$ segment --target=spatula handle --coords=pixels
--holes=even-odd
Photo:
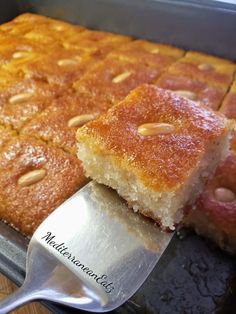
[[[18,290],[2,300],[0,300],[0,314],[4,314],[8,313],[21,306],[30,301],[37,299],[37,297],[27,289],[25,289],[24,284],[23,286],[18,289]]]

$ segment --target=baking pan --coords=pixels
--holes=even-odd
[[[66,20],[73,23],[77,23],[91,28],[115,32],[172,44],[187,49],[202,51],[235,60],[236,44],[235,38],[236,24],[236,5],[213,1],[189,1],[113,0],[50,0],[37,0],[25,1],[10,0],[0,2],[0,22],[7,21],[24,12],[32,12]],[[228,256],[203,239],[193,234],[183,230],[180,237],[175,237],[158,264],[139,291],[125,304],[113,312],[124,314],[128,313],[189,314],[208,314],[213,313],[231,314],[236,313],[236,267],[235,258]],[[17,284],[20,285],[23,281],[25,273],[25,259],[28,240],[4,223],[0,223],[0,271]],[[80,313],[80,311],[66,308],[50,303],[44,304],[57,314]]]
[[[18,8],[22,11],[30,11],[57,18],[59,18],[93,28],[115,32],[167,43],[187,49],[193,49],[213,54],[235,60],[236,42],[235,38],[236,26],[236,4],[228,3],[212,0],[189,0],[185,1],[179,0],[75,0],[27,0],[29,1],[18,0]]]

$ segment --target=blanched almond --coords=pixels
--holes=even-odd
[[[145,45],[144,48],[145,50],[151,53],[155,54],[159,53],[159,48],[156,47],[150,44],[151,45]]]
[[[232,201],[236,200],[236,196],[234,192],[231,190],[227,188],[222,187],[215,189],[215,196],[216,200],[220,201],[221,202],[234,202]]]
[[[204,71],[212,70],[215,68],[211,65],[206,63],[203,63],[198,65],[198,69]]]
[[[78,64],[78,61],[74,59],[60,59],[62,60],[58,60],[57,64],[62,67],[65,66],[72,66]]]
[[[18,180],[18,185],[22,187],[29,186],[36,183],[40,181],[44,178],[46,174],[46,170],[44,169],[38,169],[29,172],[21,176]]]
[[[53,30],[59,31],[63,31],[64,29],[64,25],[58,24],[53,24],[52,27]]]
[[[48,37],[44,35],[46,34],[42,34],[38,32],[32,31],[29,32],[24,35],[25,38],[38,41],[43,42],[45,42],[46,44]]]
[[[15,52],[12,56],[13,59],[17,59],[24,58],[29,56],[29,52],[21,51],[17,51],[19,52]]]
[[[167,134],[172,133],[175,129],[175,128],[172,124],[164,123],[147,123],[140,125],[138,128],[138,133],[141,135],[146,136],[162,134]]]
[[[68,126],[71,127],[76,127],[81,126],[90,121],[95,119],[98,115],[97,113],[93,113],[91,114],[84,114],[76,116],[72,118],[68,121]]]
[[[177,95],[187,98],[191,100],[196,100],[197,98],[196,94],[193,92],[186,90],[178,90],[174,91]]]
[[[158,54],[159,53],[159,49],[158,48],[154,48],[149,51],[154,54]]]
[[[11,97],[10,96],[9,102],[10,104],[14,104],[18,103],[23,102],[31,98],[32,96],[32,94],[30,93],[19,93],[21,94],[17,94]]]
[[[118,83],[124,80],[130,76],[131,74],[131,72],[126,71],[128,72],[124,72],[114,77],[112,80],[113,83]]]

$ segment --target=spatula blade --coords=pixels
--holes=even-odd
[[[95,303],[89,310],[96,312],[103,312],[111,310],[121,305],[135,293],[145,280],[156,264],[172,238],[172,234],[163,232],[151,221],[140,216],[128,208],[126,203],[113,190],[92,181],[63,204],[42,223],[35,233],[31,241],[28,254],[30,259],[31,249],[35,244],[39,245],[75,275],[75,281],[79,281],[84,294],[88,294],[88,298],[94,298],[101,301]],[[75,302],[68,302],[64,300],[64,304],[83,309],[83,305]]]

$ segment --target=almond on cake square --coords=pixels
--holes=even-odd
[[[161,72],[157,69],[148,66],[139,62],[132,62],[111,57],[107,57],[102,61],[98,63],[91,69],[84,74],[82,78],[73,83],[73,88],[77,93],[83,97],[91,98],[97,101],[97,103],[105,102],[110,107],[122,100],[131,90],[144,83],[149,83],[157,79]]]
[[[218,109],[224,97],[225,93],[222,89],[205,83],[190,77],[184,76],[180,74],[173,74],[168,72],[163,73],[159,79],[155,83],[158,87],[170,90],[181,96],[185,97],[196,102],[199,102],[215,110]]]
[[[96,118],[108,108],[103,108],[103,103],[97,101],[96,99],[92,100],[77,94],[68,92],[68,93],[51,101],[51,105],[42,112],[32,119],[21,129],[21,134],[38,138],[51,143],[76,156],[76,138],[75,136],[77,128]]]
[[[228,157],[218,165],[214,177],[209,180],[205,186],[203,191],[199,196],[194,207],[189,210],[183,222],[185,226],[194,228],[196,233],[212,240],[222,249],[232,254],[236,254],[236,174],[236,153],[232,151]]]
[[[219,161],[226,157],[229,147],[229,137],[234,123],[228,120],[222,115],[206,107],[168,91],[159,88],[153,85],[144,84],[131,92],[124,100],[97,119],[88,123],[77,131],[78,149],[78,157],[82,162],[86,175],[99,182],[116,189],[134,210],[154,219],[165,229],[173,230],[183,217],[183,209],[186,204],[193,204],[196,198],[201,191],[207,178],[212,176]]]
[[[0,219],[6,222],[26,236],[31,236],[35,230],[40,224],[51,212],[72,195],[86,182],[82,167],[80,161],[75,157],[61,150],[36,139],[26,136],[14,136],[1,148],[0,155]]]
[[[136,63],[138,62],[152,67],[160,69],[162,71],[166,69],[173,63],[178,59],[182,57],[184,53],[184,50],[171,46],[152,42],[144,40],[135,40],[128,43],[122,45],[118,48],[112,51],[109,55],[109,57],[117,58],[123,60],[125,60]]]
[[[231,83],[236,67],[234,63],[226,59],[221,58],[206,54],[192,51],[188,51],[184,57],[180,59],[172,65],[169,70],[170,72],[195,79],[205,83],[211,86],[214,86],[222,89],[226,92]]]

